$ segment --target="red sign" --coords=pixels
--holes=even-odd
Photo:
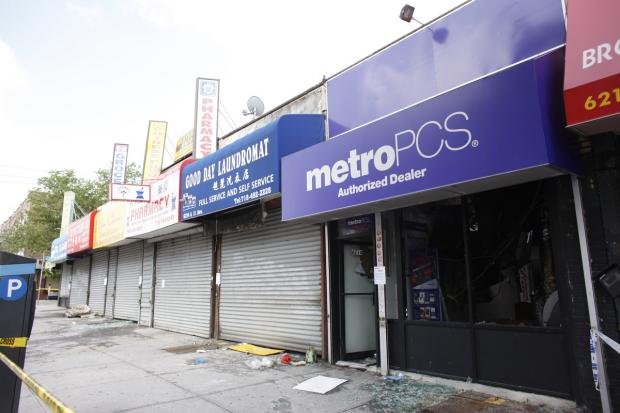
[[[566,51],[566,62],[564,92],[567,122],[569,127],[620,113],[620,25],[617,20],[620,15],[620,0],[571,0],[568,4],[568,29]]]
[[[80,219],[71,223],[69,227],[68,237],[67,254],[73,254],[87,250],[92,249],[93,245],[93,237],[94,221],[97,211],[93,211]]]

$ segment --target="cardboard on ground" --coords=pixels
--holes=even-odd
[[[243,343],[241,344],[229,347],[230,350],[246,353],[259,356],[267,356],[281,353],[285,350],[274,349],[261,347],[250,344]]]
[[[321,394],[325,394],[340,385],[346,382],[346,379],[342,379],[323,376],[319,375],[305,381],[301,383],[294,387],[294,389],[317,393]]]

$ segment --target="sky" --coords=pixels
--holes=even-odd
[[[177,138],[192,128],[194,113],[195,78],[220,78],[220,136],[250,121],[242,112],[250,95],[259,96],[269,110],[415,29],[419,25],[402,21],[397,17],[405,1],[331,0],[297,1],[111,0],[0,0],[0,187],[2,195],[0,206],[0,223],[7,219],[35,186],[37,179],[52,170],[74,169],[80,177],[92,178],[96,169],[110,167],[114,142],[129,143],[129,160],[142,166],[148,120],[168,121],[167,148],[173,153]],[[426,22],[461,4],[464,0],[407,0],[416,8],[414,18]]]

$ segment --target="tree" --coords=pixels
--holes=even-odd
[[[90,212],[107,202],[110,170],[102,168],[96,171],[96,178],[92,180],[78,178],[74,170],[55,170],[50,172],[48,176],[39,178],[37,185],[28,195],[29,207],[24,222],[15,226],[5,233],[0,234],[0,249],[11,251],[18,251],[23,249],[28,256],[39,257],[49,255],[51,243],[59,235],[64,195],[66,191],[75,191],[77,204],[86,212]],[[139,182],[141,177],[141,169],[133,163],[127,167],[127,183],[134,183]]]

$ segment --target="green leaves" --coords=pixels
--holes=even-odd
[[[110,174],[110,168],[106,169],[101,168],[95,172],[95,179],[78,178],[74,170],[52,170],[47,176],[39,178],[37,186],[28,194],[29,207],[25,215],[25,219],[0,235],[0,249],[12,252],[24,251],[25,255],[35,257],[42,257],[50,254],[51,241],[59,236],[64,192],[69,191],[75,192],[77,204],[86,212],[90,212],[108,201],[108,190]],[[140,183],[141,177],[141,168],[132,163],[127,167],[126,183]]]

